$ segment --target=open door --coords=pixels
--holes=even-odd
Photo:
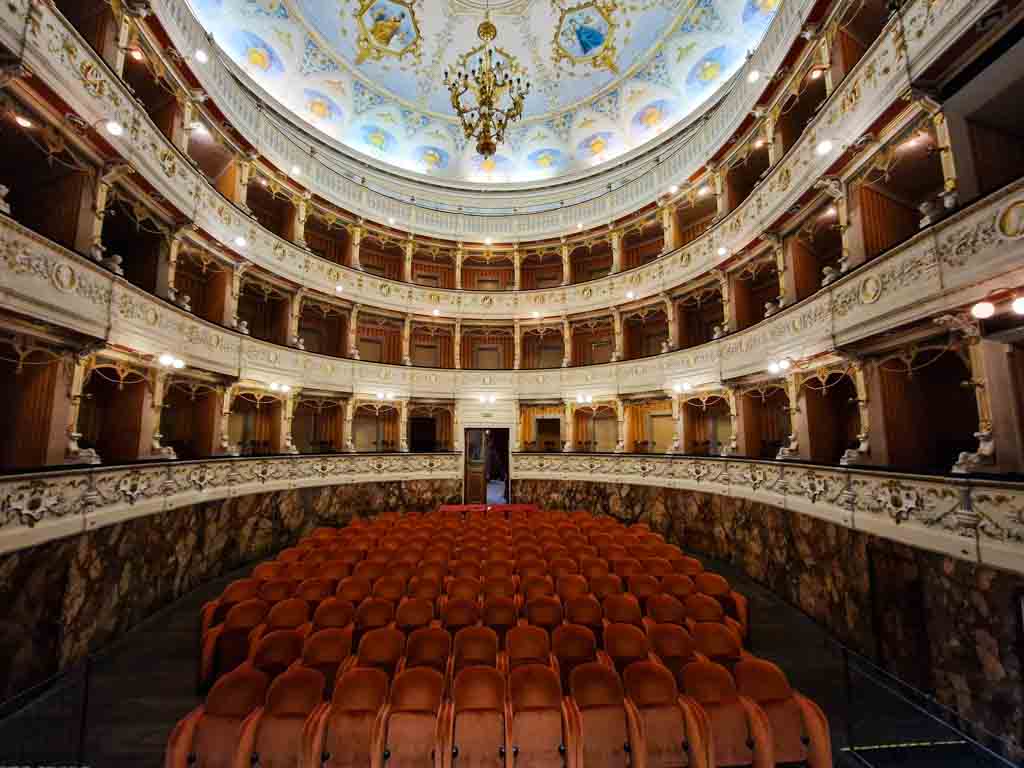
[[[509,502],[509,429],[465,429],[465,440],[464,502],[468,504],[500,504]]]

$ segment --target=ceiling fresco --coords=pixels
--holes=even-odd
[[[650,141],[708,105],[760,41],[781,0],[464,0],[187,0],[222,51],[273,98],[323,134],[373,161],[437,178],[487,183],[530,182],[592,168]],[[482,159],[465,139],[452,110],[443,72],[472,64],[479,52],[476,28],[487,10],[497,27],[496,56],[514,72],[528,77],[532,85],[523,115],[495,156]]]

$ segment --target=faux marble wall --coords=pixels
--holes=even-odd
[[[893,673],[934,693],[939,700],[958,711],[962,717],[1008,739],[1020,758],[1024,753],[1024,689],[1022,685],[1022,650],[1017,625],[1024,584],[1023,577],[888,541],[787,510],[735,498],[656,487],[568,481],[513,480],[513,499],[518,503],[535,503],[547,509],[589,510],[632,522],[644,521],[690,550],[730,562],[821,623],[835,636],[871,658],[883,657]],[[920,661],[930,657],[930,669]]]
[[[317,525],[342,525],[353,516],[371,516],[388,509],[424,511],[461,500],[461,480],[421,480],[336,486],[253,495],[207,503],[140,518],[0,557],[0,702],[55,673],[113,640],[156,610],[178,598],[201,583],[280,550]]]

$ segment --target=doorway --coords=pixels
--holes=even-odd
[[[436,420],[432,417],[414,417],[409,419],[409,446],[411,452],[428,452],[438,450],[436,430]]]
[[[465,429],[465,458],[464,501],[468,504],[500,504],[509,503],[510,480],[509,475],[509,428],[490,429],[469,428]]]

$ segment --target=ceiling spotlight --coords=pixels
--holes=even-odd
[[[432,315],[436,317],[440,316],[440,310],[436,308],[432,310]]]
[[[791,366],[791,362],[787,359],[781,359],[778,364],[780,369],[784,371],[789,369]]]
[[[396,220],[392,217],[389,217],[388,220],[388,224],[390,225],[394,225],[395,221]]]
[[[724,246],[720,246],[717,250],[718,255],[721,256],[725,256],[728,254],[728,250]]]
[[[816,153],[820,156],[824,156],[832,152],[834,146],[832,141],[828,140],[824,140],[819,142],[815,149]]]
[[[335,288],[336,292],[341,293],[344,289],[342,284],[337,284]]]
[[[485,244],[487,245],[491,245],[493,244],[493,240],[491,237],[487,237],[485,240]]]
[[[836,216],[838,212],[836,206],[829,206],[825,212],[827,216],[832,217]]]
[[[379,400],[383,400],[384,396],[383,393],[378,392],[376,395],[376,399]]]
[[[583,228],[583,224],[581,223],[577,223],[577,230],[582,230]]]
[[[297,176],[301,175],[302,171],[301,167],[298,165],[293,165],[291,168],[291,173],[293,176]]]
[[[179,358],[175,358],[172,362],[172,367],[179,370],[184,368],[185,364],[183,360]]]
[[[207,53],[204,49],[197,49],[194,54],[194,57],[197,62],[201,64],[205,64],[209,62],[209,57]]]
[[[634,299],[636,294],[632,291],[628,291],[626,294],[626,298],[630,300]]]
[[[130,52],[131,58],[136,61],[142,61],[144,57],[142,51],[137,48],[133,48]]]
[[[677,185],[671,185],[669,189],[669,194],[673,195],[677,194],[679,189]]]
[[[15,122],[22,128],[28,129],[33,127],[32,121],[25,117],[18,114],[15,118]]]
[[[173,355],[165,352],[159,356],[158,360],[161,365],[165,367],[171,367],[173,364],[175,359]]]
[[[105,123],[105,130],[111,135],[116,137],[122,135],[124,131],[123,126],[115,120],[110,120]]]
[[[768,368],[769,373],[776,374],[780,372],[780,366],[778,362],[773,361],[769,363]]]
[[[995,313],[995,307],[993,303],[988,301],[982,301],[973,305],[971,312],[972,316],[978,319],[987,319],[992,317]]]
[[[268,183],[267,179],[261,177],[260,182],[260,183],[263,187],[267,187]]]
[[[247,241],[245,237],[238,235],[234,240],[235,245],[238,247],[243,248],[247,246]]]
[[[766,141],[762,138],[763,139],[758,139],[755,143],[755,147],[756,149],[760,149],[764,147],[766,143]]]
[[[756,69],[752,69],[747,76],[747,81],[752,84],[757,82],[760,79],[761,75],[760,71]]]
[[[1018,315],[1024,315],[1024,297],[1017,297],[1012,301],[1011,307],[1014,313]]]

